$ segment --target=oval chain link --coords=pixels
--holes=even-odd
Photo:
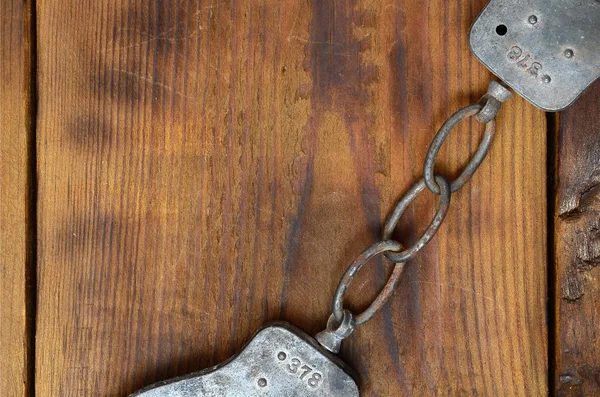
[[[435,180],[434,175],[434,167],[436,158],[442,145],[449,134],[457,124],[469,117],[473,116],[478,121],[485,124],[485,130],[481,141],[476,152],[458,177],[451,183],[450,187],[451,193],[455,193],[466,184],[479,167],[485,158],[489,150],[496,131],[495,116],[499,111],[502,104],[512,96],[512,93],[502,85],[494,81],[490,81],[487,92],[476,104],[470,105],[458,110],[443,124],[434,138],[427,152],[424,165],[424,175],[425,183],[429,190],[436,194],[440,195],[440,189]]]
[[[394,251],[400,251],[402,247],[399,242],[391,241],[381,241],[364,250],[352,263],[347,269],[342,277],[334,295],[333,314],[334,318],[340,323],[344,316],[343,300],[346,292],[350,284],[359,270],[371,259],[379,254]],[[361,313],[354,316],[356,326],[363,324],[371,318],[385,303],[389,299],[402,272],[403,263],[396,264],[392,273],[387,282],[382,290],[368,308]]]
[[[448,182],[443,176],[435,176],[437,186],[441,187],[441,196],[436,214],[428,227],[417,242],[411,247],[401,252],[386,252],[385,255],[391,261],[397,263],[402,263],[408,261],[430,241],[438,230],[446,214],[450,204],[451,190]],[[418,182],[413,185],[409,190],[397,203],[392,213],[386,223],[383,230],[382,240],[391,240],[394,231],[402,215],[408,206],[426,186],[424,178],[421,178]]]
[[[440,194],[440,188],[436,183],[434,177],[434,166],[437,155],[442,145],[449,134],[458,123],[468,117],[477,115],[483,108],[479,103],[462,108],[451,116],[442,126],[434,138],[429,148],[425,159],[424,168],[424,178],[427,188],[435,194]],[[493,119],[486,123],[485,131],[482,139],[476,152],[461,173],[457,179],[451,182],[450,189],[453,194],[466,184],[481,164],[488,152],[495,133],[495,120]]]
[[[363,324],[372,318],[383,306],[392,294],[400,278],[406,262],[412,258],[428,244],[440,227],[449,207],[451,195],[466,184],[481,164],[488,152],[495,133],[495,117],[502,103],[513,95],[507,89],[495,81],[491,81],[487,92],[477,104],[467,106],[454,113],[440,128],[429,147],[424,164],[424,176],[411,187],[396,204],[383,229],[382,241],[376,243],[364,251],[350,264],[339,283],[334,296],[332,315],[329,320],[342,325],[345,316],[352,319],[353,327]],[[484,134],[477,150],[459,176],[450,183],[444,176],[434,174],[435,161],[441,147],[448,135],[458,123],[471,116],[485,124]],[[350,284],[359,270],[371,259],[383,253],[390,260],[395,263],[392,273],[382,289],[366,310],[355,316],[343,306],[344,297]],[[393,233],[402,215],[408,206],[425,187],[440,197],[437,211],[431,223],[412,247],[406,249],[398,242],[392,240]],[[339,343],[346,335],[336,335]],[[334,327],[331,322],[329,328]]]

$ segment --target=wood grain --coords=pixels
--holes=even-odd
[[[3,0],[0,4],[0,176],[0,396],[22,397],[31,395],[32,355],[33,318],[34,314],[33,301],[35,292],[30,286],[30,277],[35,271],[33,243],[35,227],[31,209],[34,198],[32,194],[33,178],[32,140],[34,136],[32,120],[32,47],[31,6],[29,2],[13,0]]]
[[[555,253],[557,266],[556,319],[556,350],[557,394],[561,396],[591,396],[600,395],[600,210],[600,116],[597,111],[600,100],[600,83],[596,83],[569,109],[561,113],[558,149],[558,177],[555,228]]]
[[[90,1],[40,0],[38,5],[40,110],[38,135],[39,209],[39,291],[36,390],[39,396],[122,396],[152,382],[214,365],[230,356],[267,320],[284,319],[314,334],[325,325],[336,284],[350,261],[380,237],[382,223],[395,202],[421,174],[426,149],[436,130],[454,110],[477,100],[485,91],[490,75],[469,53],[467,31],[486,1],[386,2],[372,0],[342,1]],[[341,354],[358,371],[364,396],[544,395],[547,391],[545,147],[546,129],[544,114],[516,97],[503,109],[498,120],[499,133],[489,157],[468,186],[454,196],[448,219],[431,244],[407,269],[392,300],[378,316],[356,332]],[[467,121],[450,136],[439,157],[439,171],[455,174],[477,144],[482,127]],[[360,274],[347,298],[350,308],[362,308],[382,283],[391,266],[378,259]],[[424,192],[405,214],[398,238],[409,245],[434,214],[437,198]]]

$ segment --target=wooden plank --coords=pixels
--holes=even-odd
[[[32,32],[30,3],[16,0],[3,0],[0,4],[0,192],[0,396],[27,396],[31,394],[32,356],[32,342],[35,290],[31,287],[32,277],[35,271],[35,255],[33,248],[35,226],[32,208],[34,197],[32,193],[33,180],[32,139],[34,135],[32,128],[33,81],[32,77]]]
[[[600,117],[597,110],[600,99],[600,83],[596,83],[575,104],[560,115],[560,132],[558,144],[557,199],[555,226],[556,288],[556,350],[557,394],[561,396],[591,396],[600,394],[600,337],[598,326],[600,322]]]
[[[63,0],[39,1],[40,54],[39,185],[39,294],[36,390],[39,396],[124,395],[152,382],[214,365],[232,355],[266,320],[285,319],[313,334],[325,326],[334,289],[348,263],[380,236],[382,222],[398,198],[421,175],[423,158],[436,129],[455,110],[479,99],[491,77],[469,53],[467,29],[486,1],[442,1],[438,4],[374,1],[144,1],[74,3]],[[430,246],[408,267],[391,302],[344,345],[342,355],[359,373],[364,395],[542,395],[547,392],[545,145],[545,115],[520,99],[512,99],[499,116],[497,138],[490,155],[470,184],[455,196],[446,222]],[[440,156],[440,171],[457,170],[478,143],[481,126],[465,122],[449,139]],[[379,287],[391,265],[375,260],[354,283],[347,302],[354,309],[362,307]],[[403,218],[401,240],[409,244],[433,215],[437,198],[424,192]]]

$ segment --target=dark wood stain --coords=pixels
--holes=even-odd
[[[106,141],[110,140],[114,133],[111,126],[107,123],[90,114],[82,114],[75,117],[65,129],[70,140],[78,147],[83,149],[97,145],[99,141]],[[129,131],[121,131],[121,133],[126,133]]]

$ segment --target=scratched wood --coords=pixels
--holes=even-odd
[[[325,325],[336,283],[351,260],[380,237],[382,223],[396,200],[420,177],[427,146],[442,122],[455,110],[479,99],[491,77],[469,52],[467,31],[486,1],[388,2],[369,0],[343,1],[92,1],[40,0],[38,4],[39,56],[39,271],[36,391],[39,396],[122,396],[153,382],[207,367],[230,357],[264,321],[282,318],[314,334]],[[545,119],[543,113],[516,97],[500,112],[497,137],[489,157],[469,185],[455,195],[445,224],[430,245],[408,267],[390,303],[345,344],[341,355],[357,370],[364,396],[543,395],[547,393]],[[439,157],[438,171],[454,174],[475,149],[482,129],[476,122],[465,122],[450,136]],[[378,258],[355,280],[346,302],[353,309],[361,309],[380,287],[391,266]],[[409,245],[432,217],[438,199],[424,192],[405,214],[398,239]]]
[[[33,198],[31,190],[33,180],[32,159],[32,80],[31,76],[32,58],[32,47],[31,10],[29,1],[3,0],[0,4],[0,199],[0,396],[24,397],[31,395],[32,353],[31,337],[33,330],[33,291],[30,287],[34,267],[33,234],[34,226],[31,206]]]
[[[598,108],[600,101],[600,84],[596,83],[574,106],[561,113],[558,150],[557,187],[557,200],[555,224],[555,235],[556,277],[556,366],[557,395],[562,396],[600,396],[600,336],[599,332],[600,316],[600,127]]]

